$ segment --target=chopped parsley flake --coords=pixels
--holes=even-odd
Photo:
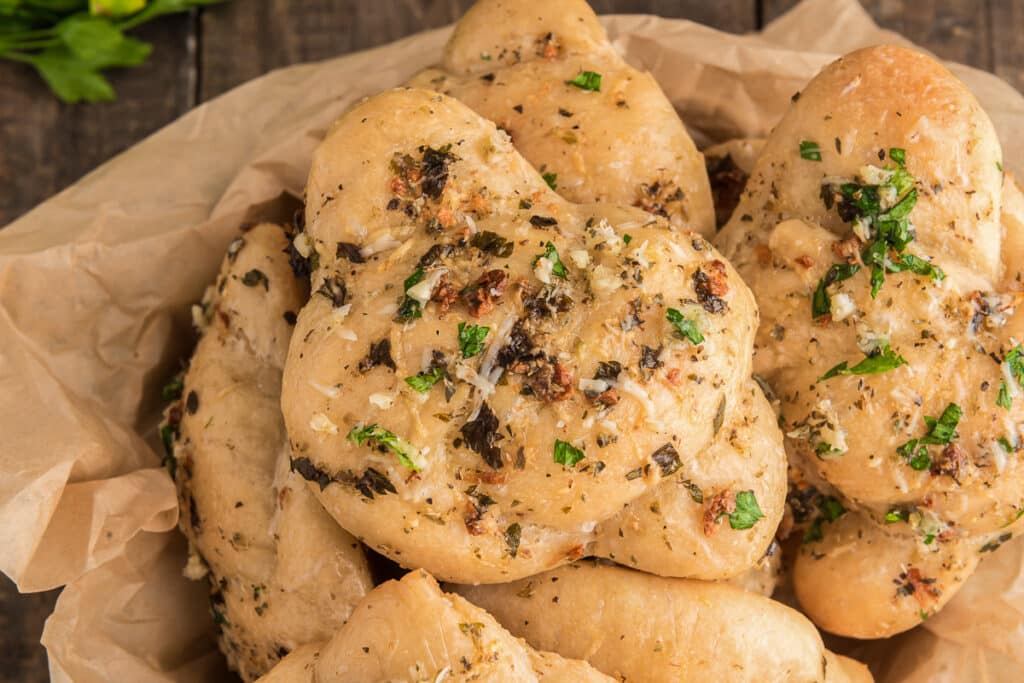
[[[1011,375],[1017,382],[1020,387],[1024,388],[1024,346],[1018,345],[1005,355],[1004,361]]]
[[[412,320],[422,317],[421,303],[407,294],[399,308],[397,315],[400,320]],[[424,279],[425,273],[422,267],[418,267],[411,275],[404,280],[404,292],[408,292],[413,287]]]
[[[1008,410],[1012,407],[1012,398],[1009,393],[1009,388],[1005,380],[1001,380],[1000,386],[996,403],[1000,407],[1004,408]]]
[[[439,381],[444,377],[444,369],[436,366],[412,376],[406,377],[405,382],[414,390],[420,393],[426,393]]]
[[[542,177],[545,182],[551,190],[557,190],[557,179],[558,177],[556,173],[542,173]]]
[[[885,514],[884,521],[889,524],[908,521],[909,517],[909,512],[905,510],[892,509]]]
[[[162,398],[164,402],[169,402],[177,400],[181,398],[183,391],[184,384],[182,375],[178,375],[162,388]]]
[[[568,278],[567,270],[560,258],[556,248],[552,242],[547,242],[545,246],[545,252],[535,257],[532,264],[536,264],[539,259],[545,258],[552,262],[552,268],[551,273],[556,276],[564,280]]]
[[[622,238],[622,240],[625,245],[629,245],[633,239],[631,235],[629,234],[624,234]]]
[[[848,367],[847,361],[838,364],[826,372],[818,381],[823,381],[841,375],[857,375],[880,374],[907,364],[906,360],[900,355],[892,351],[888,344],[883,344],[867,354],[866,358],[852,367]]]
[[[375,424],[364,427],[355,426],[351,429],[346,438],[358,446],[362,446],[366,441],[371,440],[388,449],[398,457],[400,463],[407,468],[414,471],[419,471],[420,467],[415,463],[414,458],[417,454],[417,449],[403,439],[397,436],[392,432]]]
[[[752,490],[737,492],[735,500],[736,505],[735,510],[729,514],[729,519],[730,527],[735,530],[743,530],[751,528],[761,519],[765,517],[758,504],[755,495]]]
[[[799,145],[800,155],[802,159],[819,162],[822,160],[820,148],[817,142],[810,141],[801,141]]]
[[[906,153],[903,148],[889,148],[889,158],[898,165],[882,169],[870,165],[861,172],[866,177],[857,182],[826,183],[822,185],[821,195],[827,209],[835,208],[844,221],[853,225],[853,232],[865,245],[861,253],[861,260],[871,269],[870,280],[872,298],[876,298],[883,285],[886,274],[908,271],[940,281],[945,277],[944,272],[925,259],[905,253],[908,244],[914,240],[914,231],[909,217],[918,200],[914,177],[905,169]],[[812,305],[816,318],[828,312],[830,306],[825,290],[820,284]]]
[[[490,328],[486,326],[481,326],[473,324],[469,325],[463,322],[458,325],[458,337],[460,350],[463,358],[470,358],[480,353],[484,347],[484,340],[489,332]]]
[[[962,416],[962,409],[954,403],[949,403],[939,418],[926,416],[924,420],[930,431],[924,436],[907,442],[897,448],[897,453],[903,457],[907,458],[912,469],[919,471],[928,469],[932,464],[927,445],[944,445],[952,443],[958,436],[955,430]]]
[[[820,280],[812,298],[812,317],[816,319],[831,313],[831,299],[827,291],[828,287],[834,283],[851,278],[860,270],[860,266],[853,264],[833,264],[826,273],[825,277]]]
[[[567,442],[556,439],[554,443],[553,452],[553,461],[566,467],[572,467],[577,463],[586,457],[584,452]]]
[[[521,538],[521,525],[518,523],[513,523],[504,531],[504,538],[507,551],[512,558],[516,558],[517,556]]]
[[[680,311],[674,308],[667,308],[666,319],[676,330],[680,336],[689,340],[693,345],[698,345],[704,342],[704,338],[695,319],[685,317]]]
[[[591,71],[581,71],[576,77],[566,82],[567,85],[571,85],[586,91],[600,92],[602,79],[601,74]]]
[[[811,525],[805,532],[803,540],[803,544],[819,541],[823,539],[823,533],[822,524],[834,522],[848,511],[839,500],[832,496],[826,496],[818,502],[819,515],[814,520]]]

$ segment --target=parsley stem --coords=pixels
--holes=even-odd
[[[34,62],[32,55],[27,55],[17,52],[5,52],[1,54],[5,58],[13,60],[30,64]]]

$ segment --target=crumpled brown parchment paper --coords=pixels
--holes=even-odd
[[[331,121],[358,98],[400,84],[421,67],[437,61],[449,30],[441,28],[371,51],[272,72],[205,104],[104,165],[0,232],[0,568],[26,592],[67,585],[44,631],[53,681],[133,681],[138,683],[223,680],[224,668],[213,642],[203,587],[180,577],[185,548],[174,529],[177,514],[173,485],[159,465],[157,430],[161,385],[172,375],[191,344],[189,305],[200,297],[238,225],[258,206],[271,205],[283,190],[300,196],[312,150]],[[686,21],[640,16],[607,16],[603,22],[630,63],[653,72],[701,144],[738,136],[765,136],[787,107],[791,96],[835,56],[867,44],[908,41],[876,27],[855,0],[807,0],[759,34],[735,37]],[[1024,667],[1024,541],[1017,540],[992,557],[942,613],[922,627],[891,641],[848,645],[869,662],[883,683],[937,681],[1019,681]],[[1024,98],[996,76],[960,65],[950,65],[979,98],[998,127],[1008,170],[1024,172]]]

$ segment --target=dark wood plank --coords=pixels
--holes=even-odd
[[[990,24],[988,14],[988,3],[1010,3],[1018,0],[860,0],[880,26],[898,32],[942,58],[967,64],[984,69],[992,69]],[[768,22],[798,4],[798,0],[763,0],[763,21]]]
[[[29,595],[19,595],[13,583],[4,576],[0,575],[0,656],[0,683],[44,683],[49,679],[45,651],[38,643],[45,620],[53,609],[59,590]]]
[[[195,27],[195,18],[187,14],[166,17],[133,33],[137,37],[154,43],[154,50],[147,64],[135,69],[112,72],[111,80],[119,95],[115,103],[91,105],[63,105],[53,97],[31,68],[20,64],[0,61],[0,157],[0,227],[71,183],[101,163],[182,114],[194,105],[194,42],[190,40]]]
[[[204,101],[271,69],[300,62],[323,59],[382,44],[416,32],[445,25],[454,21],[472,4],[472,0],[266,0],[259,3],[234,2],[204,10],[201,18],[200,99]],[[591,5],[600,13],[651,13],[674,17],[687,17],[729,31],[751,31],[756,25],[755,0],[594,0]]]
[[[1022,28],[1024,28],[1024,0],[990,0],[990,20],[992,45],[993,71],[1024,94],[1024,39],[1022,39]]]
[[[686,18],[721,30],[739,33],[754,30],[757,25],[757,0],[656,0],[590,0],[590,4],[599,13],[646,13],[672,18]]]

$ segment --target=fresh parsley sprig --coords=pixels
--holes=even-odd
[[[193,8],[217,3],[223,0],[0,0],[0,57],[32,66],[59,99],[67,103],[109,101],[116,99],[116,93],[103,72],[110,68],[139,66],[147,60],[152,51],[152,45],[129,36],[125,32],[162,15],[187,11]]]

